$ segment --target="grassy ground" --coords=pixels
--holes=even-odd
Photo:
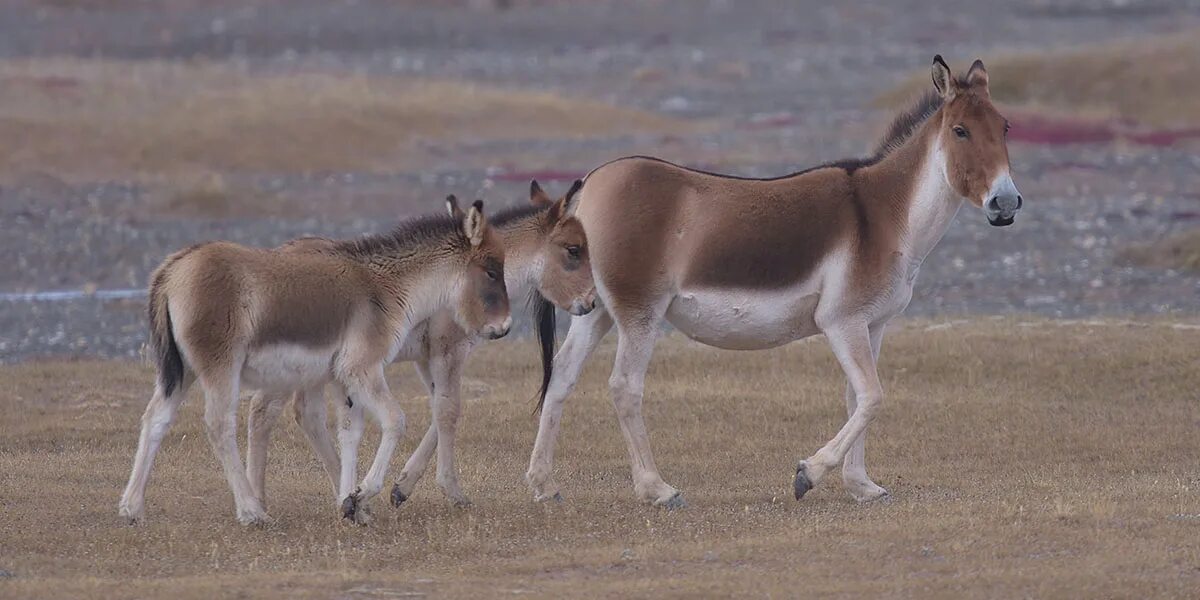
[[[1200,34],[1194,30],[1183,33],[1102,43],[1068,50],[1035,52],[992,57],[984,56],[990,78],[992,95],[999,102],[1033,111],[1059,113],[1065,115],[1119,118],[1155,126],[1195,125],[1200,122],[1200,62]],[[928,72],[921,72],[879,99],[884,106],[902,106],[917,93],[930,87]],[[974,57],[962,57],[955,68],[965,71]]]
[[[683,489],[692,506],[674,513],[634,503],[623,442],[603,390],[614,345],[607,339],[568,406],[557,467],[567,503],[535,506],[521,481],[536,423],[530,416],[536,352],[529,342],[499,342],[482,348],[469,371],[460,458],[464,487],[476,504],[465,511],[451,508],[428,476],[400,511],[377,502],[375,525],[360,529],[337,521],[324,476],[291,423],[276,436],[269,481],[269,509],[279,523],[267,529],[242,529],[234,520],[231,497],[202,432],[201,403],[193,398],[166,440],[150,485],[146,526],[128,528],[115,515],[152,374],[142,365],[98,362],[40,362],[0,369],[0,527],[0,567],[14,576],[0,579],[2,597],[304,597],[374,598],[431,595],[654,596],[739,595],[786,597],[815,595],[937,597],[1183,597],[1200,590],[1200,472],[1196,463],[1200,332],[1195,325],[989,321],[933,325],[919,322],[896,328],[886,340],[881,374],[889,395],[868,447],[871,472],[895,496],[889,503],[859,506],[846,497],[835,474],[799,503],[789,497],[793,464],[828,439],[842,422],[842,377],[821,339],[761,353],[720,352],[674,338],[661,342],[648,381],[647,421],[665,478]],[[429,418],[408,366],[392,370],[394,387],[411,417],[404,452],[410,451]]]
[[[224,171],[287,173],[410,169],[420,167],[431,157],[454,152],[453,144],[501,139],[618,135],[636,132],[679,132],[691,126],[669,117],[545,92],[508,90],[458,82],[318,73],[254,75],[216,64],[61,59],[0,62],[0,139],[18,141],[0,147],[0,174],[39,170],[64,178],[171,177],[197,172]]]

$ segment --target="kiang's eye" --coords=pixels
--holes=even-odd
[[[1004,125],[1004,134],[1008,134],[1011,128],[1011,124],[1010,123],[1006,121]]]
[[[963,139],[968,138],[968,131],[964,127],[960,125],[955,125],[952,129],[958,138]]]
[[[485,272],[489,279],[493,281],[499,281],[499,273],[494,269],[487,269]]]
[[[580,246],[576,245],[571,245],[566,247],[567,252],[570,257],[576,259],[580,258],[581,252]]]

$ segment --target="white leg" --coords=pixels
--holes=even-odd
[[[836,435],[814,455],[799,464],[794,481],[794,491],[797,499],[801,498],[808,490],[819,483],[828,470],[841,463],[856,439],[862,435],[880,407],[882,399],[882,390],[877,374],[868,328],[864,325],[847,325],[826,331],[826,335],[839,362],[856,395],[856,409]]]
[[[535,501],[561,500],[559,488],[552,476],[555,447],[561,423],[563,403],[575,387],[587,359],[613,325],[613,320],[603,306],[597,306],[593,311],[583,316],[572,317],[570,329],[562,346],[554,357],[552,376],[540,417],[539,426],[525,479],[533,491]]]
[[[188,382],[185,378],[169,397],[164,394],[162,388],[156,384],[153,395],[144,412],[142,419],[142,427],[130,477],[119,504],[119,515],[132,523],[140,521],[144,515],[144,494],[155,456],[163,438],[171,426],[179,406],[186,397]]]
[[[631,462],[635,494],[642,501],[669,508],[679,508],[685,506],[681,493],[663,481],[656,467],[642,415],[644,376],[649,365],[658,332],[656,322],[626,328],[619,324],[619,337],[615,365],[609,382],[612,399],[622,431],[626,440]]]
[[[236,436],[239,377],[240,366],[235,366],[227,371],[201,378],[206,400],[205,417],[209,441],[221,465],[233,493],[238,520],[244,525],[268,523],[270,519],[251,487],[239,454]]]
[[[389,464],[399,440],[405,429],[405,420],[403,412],[389,391],[384,375],[382,365],[358,378],[351,388],[351,395],[356,406],[361,402],[366,410],[371,412],[380,423],[381,431],[380,443],[371,466],[356,490],[342,500],[343,516],[360,521],[358,515],[360,508],[365,508],[367,502],[381,491]]]
[[[866,433],[865,431],[856,438],[843,462],[842,474],[845,488],[856,501],[868,502],[888,496],[887,490],[874,483],[867,474],[865,463],[865,447]],[[870,328],[870,335],[873,359],[878,363],[885,324]],[[852,417],[857,407],[857,399],[852,385],[848,381],[845,398],[848,417]]]
[[[247,449],[246,464],[247,476],[255,495],[265,510],[267,505],[265,490],[265,474],[268,449],[271,433],[286,402],[286,396],[268,396],[262,392],[257,392],[252,396],[248,413],[247,428]]]
[[[433,381],[427,360],[422,359],[415,363],[418,374],[429,395],[431,422],[426,432],[414,453],[408,460],[399,474],[394,484],[391,494],[391,501],[394,506],[398,507],[412,495],[415,487],[423,475],[436,450],[438,441],[437,434],[435,399],[436,386]]]
[[[339,470],[339,479],[337,497],[339,505],[343,507],[343,516],[345,516],[345,500],[355,493],[355,482],[357,478],[357,461],[358,451],[365,425],[365,412],[361,401],[356,401],[342,386],[334,386],[339,394],[337,399],[338,433],[341,466]]]
[[[454,449],[457,427],[461,414],[460,405],[461,375],[466,353],[463,348],[456,348],[430,361],[436,391],[433,406],[433,419],[437,429],[436,445],[437,451],[437,483],[454,505],[461,507],[470,506],[470,501],[462,492],[455,463]]]
[[[309,444],[320,461],[330,481],[335,494],[337,495],[341,470],[338,454],[334,446],[328,429],[326,404],[323,385],[295,393],[293,401],[293,417],[302,429]]]

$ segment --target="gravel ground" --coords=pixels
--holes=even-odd
[[[299,0],[283,3],[168,0],[160,4],[116,1],[109,11],[51,8],[55,3],[16,2],[0,5],[0,58],[51,56],[234,60],[261,72],[296,68],[409,74],[560,91],[691,117],[722,119],[729,126],[683,138],[638,137],[495,142],[456,149],[485,156],[515,156],[510,167],[463,171],[451,155],[434,171],[319,176],[229,175],[234,188],[285,199],[278,213],[199,218],[161,210],[162,189],[128,182],[69,183],[35,172],[0,186],[0,296],[0,363],[60,355],[136,357],[145,336],[141,300],[89,298],[49,301],[12,298],[14,292],[141,289],[150,271],[169,252],[195,241],[217,238],[268,246],[307,232],[344,237],[385,229],[403,215],[436,210],[445,193],[483,194],[493,203],[521,202],[531,173],[557,188],[590,167],[623,154],[652,152],[673,159],[743,175],[779,175],[819,161],[863,152],[889,117],[870,101],[940,52],[961,68],[977,55],[1067,45],[1123,35],[1151,35],[1200,25],[1198,2],[959,2],[952,12],[917,3],[719,2],[516,2],[516,8],[500,12],[431,3]],[[1200,161],[1195,143],[1173,147],[1012,144],[1015,179],[1028,200],[1017,226],[997,230],[966,210],[925,264],[908,314],[935,315],[1027,313],[1059,317],[1200,313],[1200,279],[1194,274],[1120,266],[1116,250],[1200,224]]]

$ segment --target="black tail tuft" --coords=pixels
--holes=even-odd
[[[157,355],[157,362],[159,377],[159,382],[162,387],[165,396],[169,397],[182,381],[184,374],[184,368],[183,361],[173,334],[173,329],[168,308],[163,316],[166,321],[166,331],[165,340],[155,340],[155,348]]]
[[[540,346],[543,371],[543,377],[534,414],[538,414],[542,410],[553,372],[553,360],[555,351],[556,335],[556,315],[554,305],[535,291],[530,295],[530,302],[537,328],[537,333]]]

